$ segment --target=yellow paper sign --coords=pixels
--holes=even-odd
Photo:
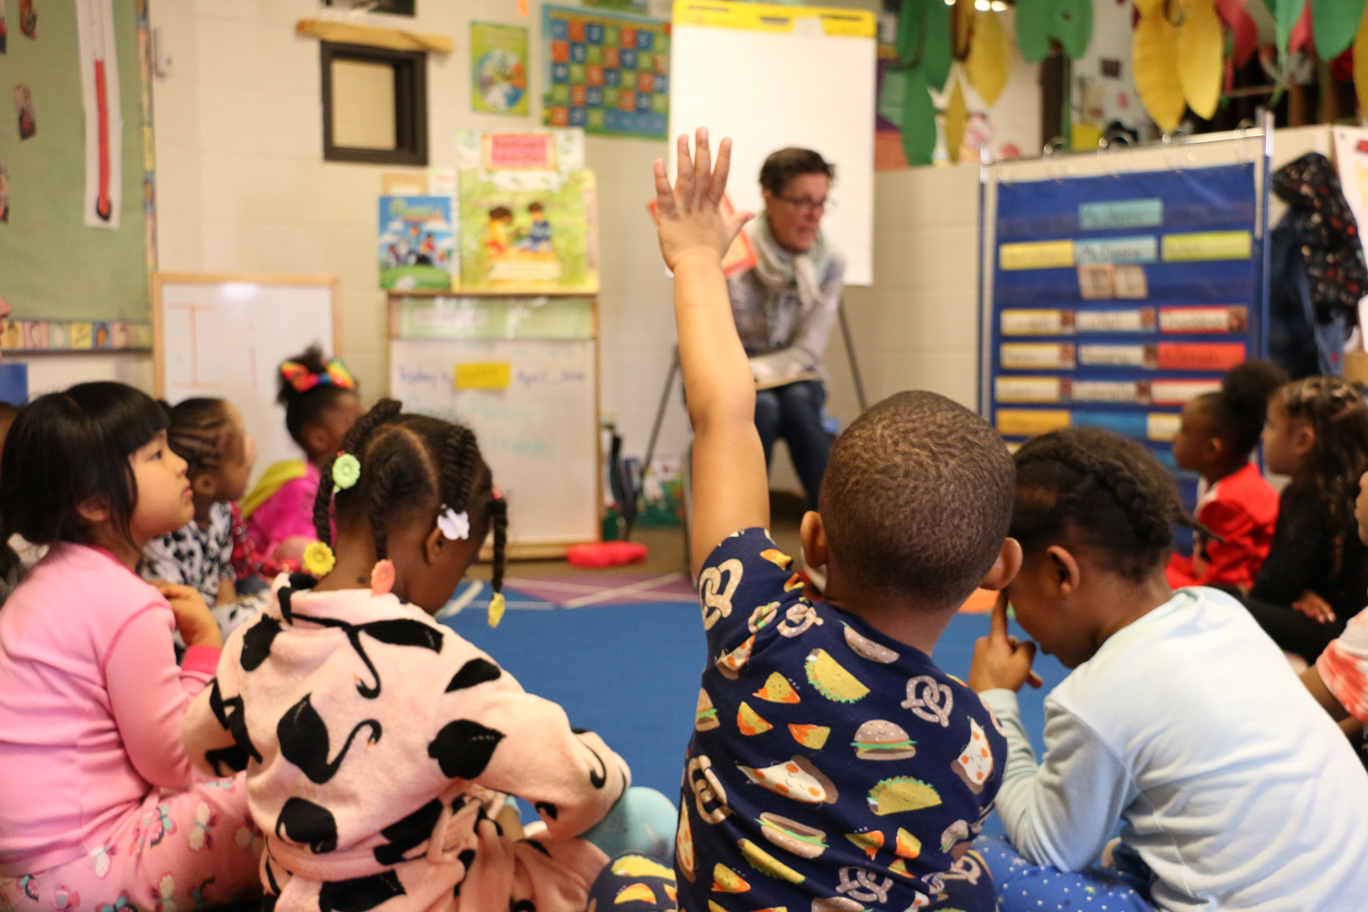
[[[1226,231],[1180,234],[1167,234],[1162,237],[1162,261],[1167,262],[1182,262],[1250,259],[1253,240],[1249,231]]]
[[[1003,436],[1032,436],[1070,427],[1071,423],[1071,412],[1067,410],[1034,410],[1000,409],[997,413],[997,429]]]
[[[91,349],[93,340],[93,324],[88,322],[72,322],[70,326],[70,349]]]
[[[1002,244],[999,249],[1000,253],[1000,265],[1002,270],[1018,270],[1065,267],[1074,266],[1074,241],[1067,240]]]
[[[455,364],[454,388],[458,390],[480,389],[485,390],[503,390],[509,388],[511,381],[511,366],[509,362],[467,362]]]

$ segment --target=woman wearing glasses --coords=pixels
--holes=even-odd
[[[730,299],[739,334],[749,356],[757,387],[756,422],[768,466],[776,438],[784,437],[811,508],[816,509],[818,491],[830,452],[821,414],[826,394],[822,358],[841,297],[845,260],[819,228],[823,214],[835,206],[828,196],[835,169],[818,152],[790,147],[769,155],[760,172],[765,211],[744,228],[758,260],[754,267],[729,279]]]

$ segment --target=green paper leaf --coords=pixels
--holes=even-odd
[[[953,58],[952,39],[952,10],[941,0],[903,0],[899,16],[898,32],[895,46],[899,65],[907,70],[916,70],[924,74],[926,84],[940,88],[948,79]]]
[[[1084,56],[1089,44],[1093,27],[1093,17],[1092,0],[1056,0],[1052,22],[1051,36],[1059,40],[1069,58],[1078,59]]]
[[[1055,4],[1053,0],[1018,0],[1015,9],[1015,27],[1018,46],[1026,63],[1037,63],[1045,59],[1050,53],[1050,35]]]
[[[1340,54],[1352,44],[1364,12],[1365,0],[1311,0],[1313,36],[1318,57],[1323,60],[1331,60]]]
[[[918,70],[908,74],[902,114],[900,119],[901,137],[905,156],[909,165],[914,166],[932,164],[937,138],[937,130],[934,107],[922,73]]]
[[[1290,33],[1294,28],[1304,9],[1308,0],[1272,0],[1272,10],[1275,20],[1277,49],[1279,60],[1287,60],[1289,51]]]

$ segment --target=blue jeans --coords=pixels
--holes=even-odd
[[[822,408],[827,394],[822,381],[808,380],[756,392],[755,424],[763,445],[767,468],[770,464],[775,440],[781,437],[787,442],[795,469],[804,488],[810,509],[816,510],[818,493],[830,452],[830,446],[822,420]]]

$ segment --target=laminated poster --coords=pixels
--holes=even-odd
[[[523,116],[529,114],[528,77],[528,55],[529,43],[528,30],[523,27],[471,22],[472,92],[472,109],[477,112]]]
[[[546,5],[543,9],[543,124],[556,127],[578,127],[597,135],[666,138],[668,124],[671,27],[670,22],[589,9]]]
[[[379,199],[379,234],[378,247],[381,288],[404,291],[415,290],[449,290],[453,285],[452,274],[455,244],[451,221],[451,198],[444,196],[386,196]]]

